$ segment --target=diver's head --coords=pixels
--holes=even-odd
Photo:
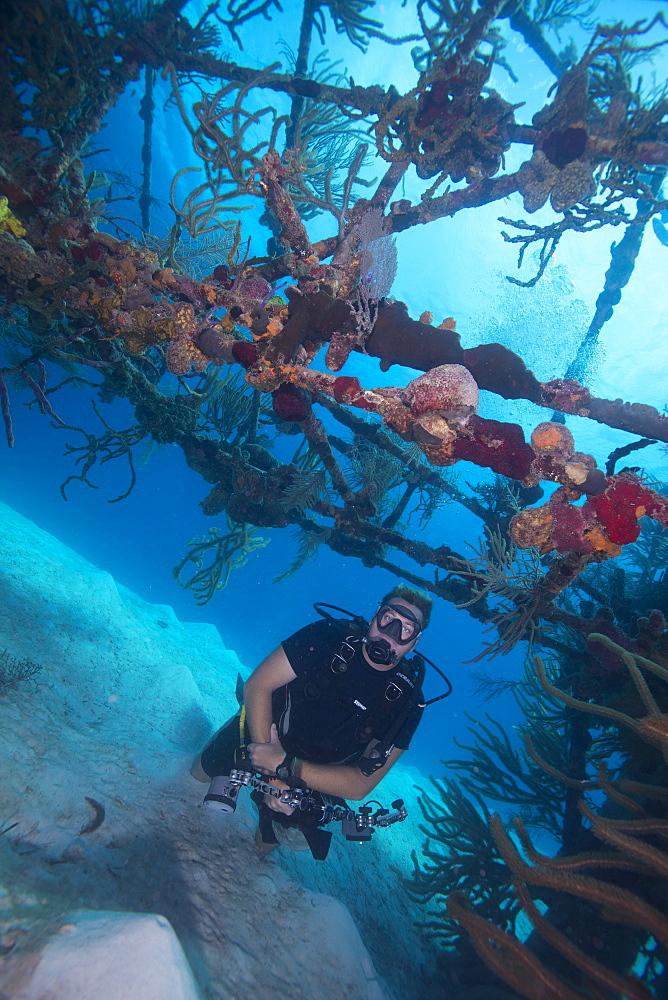
[[[403,657],[413,650],[422,632],[428,623],[433,602],[426,594],[406,586],[398,586],[383,598],[371,623],[365,642],[365,652],[369,660],[375,665],[381,667],[392,667]]]

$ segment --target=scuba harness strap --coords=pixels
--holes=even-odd
[[[370,625],[362,616],[354,614],[348,610],[335,605],[323,602],[317,602],[312,605],[320,616],[326,620],[334,622],[343,620],[335,618],[327,609],[331,609],[347,615],[346,623],[359,629],[368,630]],[[429,699],[419,705],[425,707],[447,698],[451,694],[453,689],[452,684],[448,678],[434,662],[422,652],[414,652],[413,655],[420,658],[423,662],[423,666],[427,664],[433,668],[447,685],[445,692]]]
[[[413,677],[409,678],[406,674],[397,675],[412,688],[405,698],[404,706],[387,729],[383,732],[382,736],[374,746],[366,751],[356,763],[358,767],[366,777],[374,773],[386,763],[394,746],[394,741],[413,711],[420,706],[419,700],[425,673],[425,663],[416,655],[417,667],[413,659],[411,663]],[[381,697],[387,697],[387,690]]]
[[[403,709],[397,716],[390,727],[383,735],[383,742],[393,744],[394,739],[398,734],[412,711],[419,707],[419,700],[426,671],[424,661],[417,653],[410,662],[412,677],[403,672],[395,674],[395,679],[401,679],[410,689],[405,695],[405,705]],[[387,689],[383,696],[387,698]],[[395,683],[394,679],[391,683]]]
[[[240,708],[239,719],[239,744],[238,748],[235,752],[235,762],[245,766],[247,765],[248,759],[247,744],[248,746],[246,719],[246,707],[243,703]]]
[[[399,669],[393,671],[384,688],[379,693],[372,704],[367,706],[356,700],[341,703],[349,705],[352,714],[358,717],[368,735],[366,742],[375,738],[382,743],[384,755],[382,761],[376,764],[374,771],[385,762],[393,745],[394,740],[411,713],[418,705],[425,673],[424,660],[416,653],[410,660],[402,661]],[[334,689],[337,679],[348,670],[348,665],[359,651],[362,638],[362,631],[357,622],[331,619],[344,626],[347,633],[351,625],[356,626],[354,634],[349,633],[343,636],[341,645],[329,664],[325,663],[312,672],[303,689],[306,698],[317,698],[330,694],[336,697]],[[395,715],[388,727],[382,724],[391,714]]]

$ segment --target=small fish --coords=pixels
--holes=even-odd
[[[105,817],[105,810],[101,803],[96,800],[89,797],[85,796],[86,801],[88,802],[95,812],[95,816],[92,821],[79,831],[79,835],[83,835],[91,833],[98,829],[104,821]]]

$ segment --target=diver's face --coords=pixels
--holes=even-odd
[[[417,643],[421,634],[423,619],[421,611],[415,606],[402,599],[393,599],[387,604],[381,605],[371,624],[368,635],[369,639],[384,639],[390,646],[395,655],[394,663],[412,651]]]

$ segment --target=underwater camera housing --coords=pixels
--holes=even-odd
[[[211,780],[208,790],[203,801],[203,805],[212,810],[228,814],[235,813],[239,791],[242,786],[240,782],[232,780],[230,776],[215,776]]]

